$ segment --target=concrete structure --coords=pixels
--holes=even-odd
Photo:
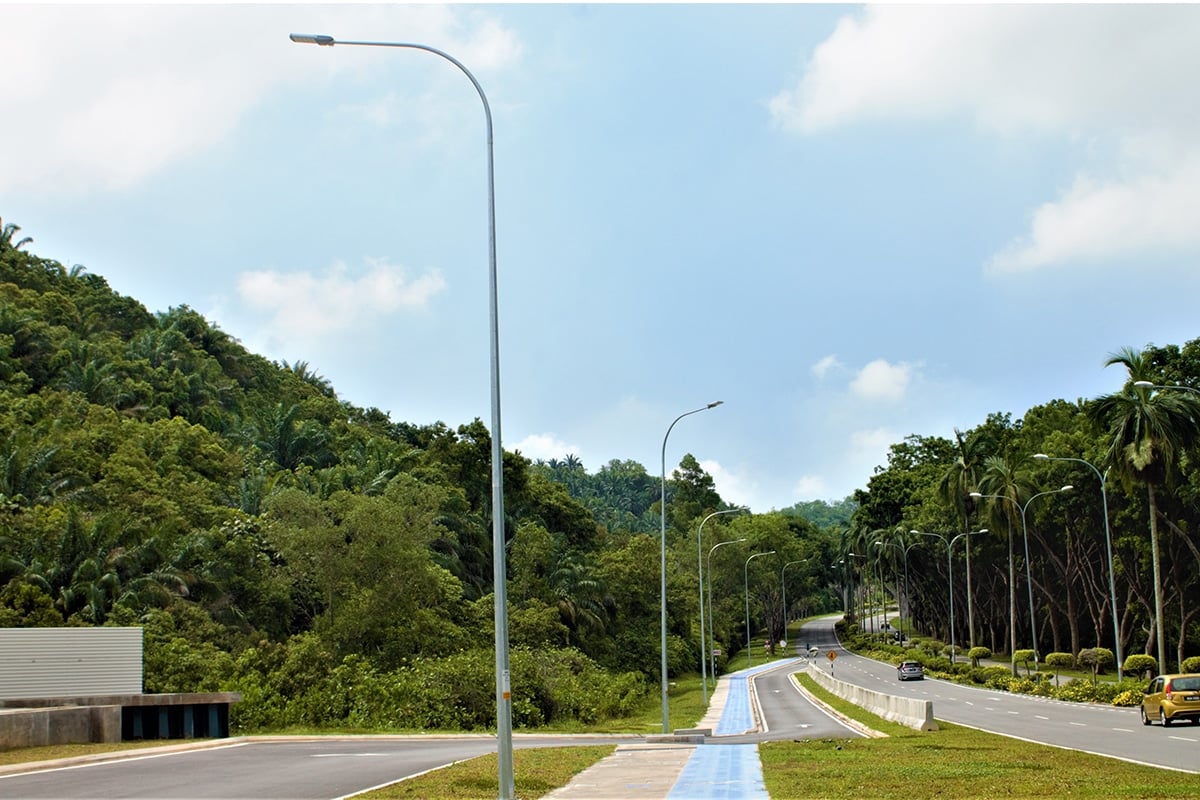
[[[919,700],[891,695],[857,686],[837,679],[815,666],[806,672],[819,686],[841,698],[851,702],[885,719],[922,731],[931,731],[939,729],[933,715],[933,703],[929,700]]]
[[[0,699],[39,697],[61,697],[85,694],[135,694],[143,691],[143,632],[141,627],[56,627],[52,628],[0,628]]]
[[[241,699],[240,693],[191,693],[143,694],[142,628],[27,628],[0,630],[0,750],[59,744],[113,742],[146,739],[224,738],[229,736],[229,706]]]

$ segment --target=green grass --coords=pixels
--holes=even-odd
[[[185,740],[156,740],[150,741],[135,741],[108,743],[69,744],[33,747],[28,747],[0,750],[0,766],[55,760],[130,750],[149,748],[178,744],[182,744]],[[186,740],[194,743],[196,740]]]
[[[396,798],[437,798],[441,800],[489,800],[496,797],[499,783],[496,754],[491,754],[472,759],[355,797],[367,800],[392,800]],[[514,793],[522,800],[534,800],[569,782],[572,777],[613,752],[617,745],[602,745],[558,748],[530,748],[513,750]]]
[[[939,731],[919,732],[877,718],[819,688],[807,675],[799,675],[803,686],[834,709],[889,735],[881,739],[821,739],[766,742],[759,747],[766,788],[775,799],[805,797],[886,800],[893,798],[937,797],[956,798],[1174,798],[1200,795],[1200,776],[1132,764],[1118,760],[1026,742],[941,722]]]

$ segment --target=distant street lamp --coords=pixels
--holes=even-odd
[[[704,597],[704,574],[702,556],[702,532],[704,524],[710,519],[720,515],[738,513],[745,509],[740,508],[714,512],[705,517],[699,525],[697,536],[699,583],[700,617],[701,658],[702,674],[702,689],[703,701],[706,706],[708,701],[707,688],[707,672],[705,650],[705,620]]]
[[[512,717],[509,660],[503,485],[499,361],[498,304],[496,255],[493,127],[490,106],[481,85],[464,64],[444,51],[423,44],[409,43],[358,41],[340,41],[329,35],[293,34],[289,36],[292,42],[330,46],[339,45],[396,48],[421,50],[438,56],[454,65],[470,80],[482,102],[485,120],[487,147],[487,178],[489,253],[491,396],[491,455],[493,538],[495,654],[499,794],[500,800],[508,800],[515,795],[512,747]]]
[[[746,632],[747,638],[747,668],[751,667],[752,659],[752,649],[749,607],[748,574],[748,566],[750,561],[759,556],[774,554],[777,551],[767,551],[753,554],[747,558],[744,567],[745,594]]]
[[[667,634],[666,579],[666,527],[665,523],[666,493],[666,446],[671,431],[677,422],[687,416],[705,411],[721,405],[723,401],[714,401],[705,406],[682,414],[674,419],[664,435],[661,455],[662,459],[661,464],[662,470],[660,510],[661,524],[660,547],[660,662],[661,679],[660,683],[662,718],[662,733],[669,733]]]
[[[957,540],[971,535],[986,533],[988,529],[981,529],[977,531],[969,531],[958,534],[950,538],[943,534],[910,530],[912,534],[938,537],[947,547],[949,613],[951,660],[952,665],[956,660],[956,649],[954,624],[953,584],[952,569],[952,547]],[[968,604],[971,599],[968,592]]]
[[[707,568],[706,572],[708,585],[708,629],[709,651],[712,660],[711,664],[714,683],[716,682],[715,645],[715,640],[713,629],[712,593],[711,580],[711,558],[714,551],[722,546],[748,541],[745,537],[737,539],[718,543],[709,550],[707,558]]]
[[[911,543],[906,547],[901,544],[876,540],[875,546],[887,546],[894,547],[902,552],[904,576],[904,584],[903,601],[899,595],[899,590],[897,600],[900,619],[900,627],[901,635],[904,635],[905,628],[904,605],[909,596],[908,568],[907,563],[907,553],[920,542],[918,541]]]
[[[1026,515],[1027,508],[1036,497],[1071,491],[1074,487],[1068,483],[1058,489],[1040,492],[1032,495],[1023,506],[1014,498],[1007,495],[984,495],[978,492],[971,492],[970,495],[975,498],[989,498],[1009,500],[1020,509],[1021,518],[1029,607],[1032,642],[1035,665],[1039,663],[1038,646],[1032,587],[1030,558],[1029,551]],[[1010,613],[1013,617],[1011,624],[1011,650],[1015,653],[1016,646],[1015,599],[1015,586],[1012,579],[1013,571],[1010,561]],[[1013,661],[1013,670],[1017,669]]]
[[[807,562],[810,559],[802,559],[785,563],[781,569],[781,586],[783,605],[783,631],[785,642],[788,637],[788,609],[786,599],[786,583],[784,579],[784,574],[788,566]]]
[[[1106,488],[1107,468],[1103,475],[1096,466],[1082,458],[1064,457],[1054,457],[1041,453],[1033,455],[1034,459],[1054,461],[1075,462],[1083,464],[1091,469],[1099,479],[1102,496],[1102,502],[1109,577],[1110,600],[1114,633],[1114,646],[1117,665],[1118,680],[1123,680],[1123,662],[1118,611],[1115,588],[1115,579],[1112,540],[1109,522]]]

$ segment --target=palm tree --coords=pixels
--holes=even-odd
[[[985,438],[977,434],[967,435],[955,428],[955,460],[944,474],[938,488],[940,493],[962,521],[960,531],[970,530],[970,519],[975,509],[975,504],[969,493],[975,491],[978,484],[978,473],[983,463],[986,444]],[[970,537],[965,537],[964,548],[966,554],[968,610],[968,633],[969,647],[975,647],[973,605],[969,602],[972,595],[970,549]]]
[[[16,234],[21,230],[18,225],[11,223],[4,223],[0,219],[0,253],[9,250],[18,250],[33,242],[33,238],[25,237],[20,239],[16,239]]]
[[[1156,487],[1174,482],[1178,454],[1200,439],[1200,403],[1193,394],[1184,392],[1156,392],[1152,388],[1132,385],[1136,380],[1157,383],[1150,362],[1143,352],[1127,347],[1111,355],[1104,366],[1120,364],[1128,370],[1127,382],[1121,391],[1098,398],[1087,406],[1089,416],[1112,437],[1106,460],[1125,485],[1145,484],[1150,518],[1150,534],[1155,606],[1155,635],[1160,670],[1166,671],[1162,588],[1158,536]]]
[[[991,508],[995,518],[1004,522],[1008,533],[1008,561],[1010,656],[1017,650],[1016,627],[1016,603],[1013,530],[1014,524],[1020,517],[1021,497],[1032,494],[1027,478],[1021,474],[1002,456],[992,455],[984,459],[984,474],[980,482],[980,494],[1009,501],[994,503]],[[1012,665],[1013,675],[1017,675],[1017,666],[1014,660]],[[1037,642],[1032,643],[1036,651]],[[1034,623],[1030,620],[1031,630]]]

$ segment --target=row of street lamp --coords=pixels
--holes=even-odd
[[[499,795],[502,800],[513,797],[515,791],[512,764],[512,727],[507,612],[500,398],[493,128],[490,106],[483,88],[467,67],[448,53],[426,45],[413,43],[337,40],[329,35],[290,34],[292,42],[330,47],[336,45],[412,49],[434,54],[454,65],[467,77],[479,95],[484,111],[487,152],[487,197],[489,301],[490,318],[489,337],[491,407],[491,458],[496,657],[495,662],[497,710]],[[720,400],[681,415],[672,422],[663,441],[660,561],[661,688],[663,733],[668,732],[666,617],[666,465],[666,444],[672,428],[683,417],[716,407]],[[1119,671],[1121,663],[1120,643],[1112,563],[1112,549],[1105,495],[1104,504],[1106,541],[1108,548],[1110,588]],[[705,701],[707,697],[707,681],[704,639],[704,572],[700,568],[701,656]],[[750,559],[775,552],[752,554],[745,563],[748,656],[750,650],[748,568]],[[1103,494],[1106,476],[1083,459],[1057,458],[1039,454],[1035,458],[1080,462],[1092,468],[1100,479]],[[1175,387],[1159,386],[1146,381],[1138,381],[1133,384],[1142,388],[1195,390],[1183,386]],[[940,534],[922,534],[941,537],[947,544],[948,559],[954,541],[975,532],[967,532],[948,540]],[[709,580],[709,643],[713,642],[711,611],[711,574]],[[714,514],[702,520],[697,536],[699,565],[702,550],[701,535],[703,525]],[[1027,584],[1029,580],[1028,539],[1025,535]],[[907,593],[907,552],[905,548],[905,589]],[[951,631],[953,639],[953,598],[951,593]],[[1030,585],[1031,627],[1033,623],[1032,589]],[[735,542],[722,542],[710,549],[709,558],[717,547]],[[794,561],[784,565],[781,576],[788,566],[802,562]],[[1026,502],[1021,508],[1023,529]],[[715,678],[715,657],[713,653],[713,673]],[[717,513],[734,513],[737,509]]]

